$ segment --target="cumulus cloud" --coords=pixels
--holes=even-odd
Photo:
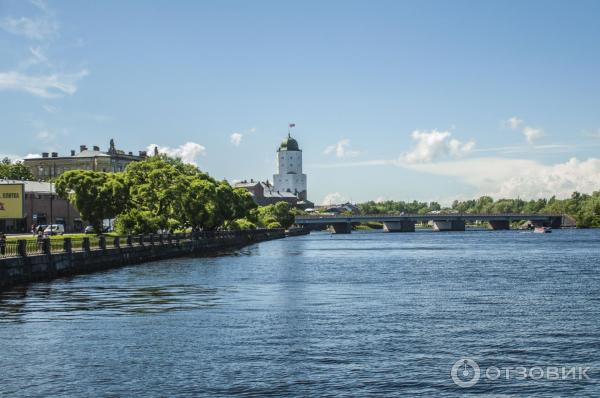
[[[523,120],[515,116],[513,116],[505,121],[504,124],[509,128],[513,130],[517,130],[523,124]]]
[[[543,129],[524,125],[524,120],[514,116],[504,121],[504,125],[513,130],[521,132],[529,144],[533,144],[535,141],[544,136],[544,132]]]
[[[243,134],[235,132],[233,133],[232,133],[230,137],[230,141],[233,145],[238,146],[239,146],[242,140],[243,136]]]
[[[532,143],[543,136],[545,134],[544,133],[543,129],[526,126],[524,128],[522,132],[526,139],[529,143]]]
[[[183,162],[191,164],[197,165],[196,161],[197,157],[206,153],[206,148],[202,145],[192,142],[188,142],[183,144],[176,148],[173,148],[165,146],[161,146],[154,144],[149,145],[147,148],[148,154],[153,154],[155,148],[158,148],[158,153],[165,154],[171,157],[180,158]]]
[[[449,156],[457,158],[465,155],[472,151],[475,145],[474,140],[464,143],[456,139],[452,139],[450,131],[439,131],[435,129],[430,131],[424,131],[416,130],[412,132],[411,137],[416,144],[412,151],[401,154],[400,161],[408,164],[433,162]]]
[[[322,201],[322,205],[332,205],[345,203],[349,201],[347,197],[338,192],[334,192],[326,195]]]
[[[583,161],[573,158],[564,163],[547,165],[528,159],[519,159],[497,158],[489,158],[478,158],[448,162],[408,165],[404,167],[421,172],[458,178],[464,182],[477,188],[479,194],[486,194],[496,198],[519,197],[526,199],[535,199],[555,195],[561,199],[570,196],[573,191],[592,192],[600,189],[600,159],[593,158]]]
[[[47,75],[32,76],[15,71],[4,72],[0,72],[0,90],[5,90],[22,91],[44,98],[57,98],[66,95],[73,95],[77,90],[77,82],[90,73],[84,69],[77,73],[69,74],[58,73]]]
[[[335,144],[330,146],[326,147],[323,153],[327,155],[334,154],[338,158],[353,157],[358,155],[359,151],[354,150],[350,148],[350,141],[347,139],[342,139]]]
[[[496,190],[489,193],[495,197],[511,197],[540,198],[555,195],[560,198],[567,198],[575,191],[590,193],[594,191],[600,190],[600,159],[592,158],[582,161],[572,157],[568,162],[551,165],[545,165],[537,164],[533,167],[525,169],[501,182]]]

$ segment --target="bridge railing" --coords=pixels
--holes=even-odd
[[[462,217],[475,218],[480,217],[484,218],[493,217],[509,217],[526,219],[532,217],[562,217],[562,214],[546,213],[539,213],[535,214],[529,213],[466,213],[443,212],[439,213],[428,213],[424,214],[412,213],[389,213],[367,214],[354,214],[350,215],[338,214],[319,214],[296,216],[297,221],[305,220],[326,219],[368,218],[377,219],[391,217],[414,218],[432,218],[448,216],[455,217]]]

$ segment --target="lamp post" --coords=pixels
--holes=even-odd
[[[51,235],[53,231],[53,184],[54,183],[50,182],[50,231]]]

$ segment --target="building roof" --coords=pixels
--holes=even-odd
[[[24,184],[24,191],[27,193],[31,192],[38,193],[51,193],[49,192],[55,193],[56,191],[54,184],[48,182],[38,181],[11,180],[0,179],[0,184]]]
[[[105,152],[92,150],[87,149],[75,155],[75,157],[83,157],[87,158],[88,157],[108,157],[112,156]]]
[[[297,198],[297,195],[291,192],[283,191],[275,191],[272,186],[268,186],[268,188],[264,183],[260,183],[263,185],[264,189],[264,196],[268,198],[268,197],[289,198]]]
[[[279,150],[296,151],[300,151],[299,146],[297,141],[288,134],[288,136],[280,145]]]
[[[242,182],[238,182],[234,183],[234,188],[248,188],[257,186],[260,182],[258,181],[250,181],[252,182],[244,181],[240,181]]]

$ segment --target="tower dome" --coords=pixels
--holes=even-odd
[[[300,151],[299,146],[297,141],[289,135],[288,136],[281,144],[279,148],[279,150],[295,151]]]

